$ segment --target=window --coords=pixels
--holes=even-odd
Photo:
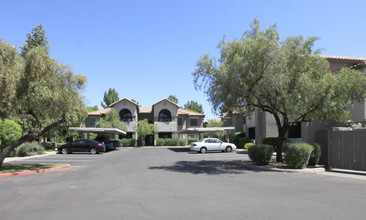
[[[126,122],[132,122],[132,116],[131,112],[127,109],[122,109],[124,110],[121,110],[119,114],[120,116],[121,121]]]
[[[197,126],[198,124],[198,120],[196,119],[190,119],[190,125],[193,126]]]
[[[158,121],[161,122],[170,122],[171,120],[171,114],[169,110],[165,109],[164,109],[160,111]]]

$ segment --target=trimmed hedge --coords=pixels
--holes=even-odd
[[[187,144],[187,140],[185,139],[171,138],[173,139],[167,138],[158,138],[156,142],[156,145],[159,146],[186,146]]]
[[[287,144],[285,159],[286,164],[291,168],[297,169],[301,169],[305,168],[309,161],[310,156],[314,148],[312,145],[306,143],[300,142],[298,143],[293,143]]]
[[[156,142],[156,146],[164,146],[165,141],[164,140],[163,138],[158,138]]]
[[[251,139],[247,137],[243,137],[245,138],[239,138],[239,144],[236,146],[239,148],[244,148],[245,144],[252,142],[251,141]]]
[[[239,146],[239,139],[241,138],[245,138],[246,136],[245,132],[235,132],[234,136],[233,141],[236,146]]]
[[[248,149],[255,144],[250,142],[248,144],[247,142],[244,146],[244,149]]]
[[[314,149],[311,153],[310,157],[309,162],[308,164],[314,166],[318,164],[321,156],[321,146],[319,144],[315,143],[310,143],[314,148]]]
[[[187,140],[185,139],[179,139],[179,146],[186,146],[187,144]]]
[[[197,138],[187,138],[188,145],[191,145],[192,142],[197,142],[200,140]]]
[[[123,147],[135,147],[136,145],[136,140],[132,138],[123,138],[121,141],[122,148]]]
[[[39,155],[43,154],[45,150],[44,147],[35,142],[31,142],[33,143],[25,143],[21,145],[16,148],[15,155],[20,157],[29,156]]]
[[[270,162],[273,152],[273,146],[269,145],[261,144],[251,146],[248,150],[248,154],[250,159],[255,162],[259,164],[267,164]]]

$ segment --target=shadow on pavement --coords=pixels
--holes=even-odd
[[[168,149],[177,153],[186,152],[190,152],[190,148],[188,147],[184,147],[180,148],[168,148]]]
[[[244,168],[241,160],[236,160],[234,161],[179,161],[174,164],[175,165],[165,166],[153,167],[149,167],[149,169],[156,170],[163,170],[167,171],[176,172],[196,174],[218,175],[225,174],[242,174],[248,170]]]

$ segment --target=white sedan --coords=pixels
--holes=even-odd
[[[234,150],[236,150],[236,148],[235,144],[222,142],[222,141],[216,138],[206,138],[202,140],[197,142],[193,142],[191,145],[190,150],[199,152],[204,153],[207,151],[217,151],[230,152]]]

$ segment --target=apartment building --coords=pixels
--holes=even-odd
[[[120,119],[127,125],[127,138],[133,138],[138,140],[138,136],[136,132],[137,121],[147,119],[149,123],[153,124],[157,127],[159,132],[153,135],[147,136],[145,141],[147,145],[155,145],[157,138],[186,138],[188,134],[182,134],[180,131],[190,128],[196,128],[203,127],[203,122],[205,115],[200,113],[181,108],[175,103],[167,99],[163,99],[155,103],[150,107],[142,107],[129,99],[125,98],[111,104],[109,108],[97,111],[90,112],[86,120],[86,127],[95,127],[95,125],[112,107],[119,113]],[[189,134],[190,137],[198,137],[198,134]]]

